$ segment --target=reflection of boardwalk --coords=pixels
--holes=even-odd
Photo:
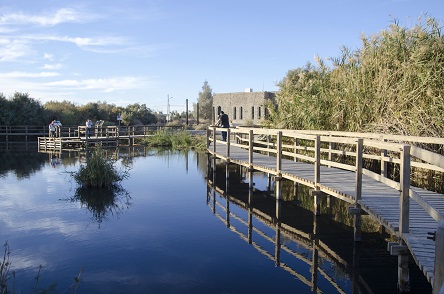
[[[407,249],[410,253],[430,283],[434,283],[435,259],[435,241],[427,238],[429,232],[441,231],[437,227],[444,214],[444,195],[410,186],[410,173],[412,168],[444,172],[444,160],[442,156],[416,147],[367,139],[329,136],[322,136],[318,134],[305,134],[292,131],[251,129],[230,129],[229,142],[214,141],[216,129],[208,133],[208,150],[213,156],[251,169],[263,171],[311,187],[315,203],[317,203],[320,191],[353,204],[349,211],[355,217],[355,240],[360,241],[360,216],[363,210],[376,219],[392,233],[400,237],[400,242],[389,244],[391,253],[399,256],[400,287],[409,288]],[[363,158],[379,162],[382,174],[377,174],[363,167]],[[391,164],[401,171],[400,180],[396,181],[386,176],[387,163]],[[442,273],[436,280],[440,288],[444,278]],[[436,265],[442,268],[444,262],[438,260]],[[334,160],[340,157],[349,159],[347,160]]]
[[[214,182],[209,179],[208,184],[207,204],[222,222],[242,239],[253,246],[256,250],[274,262],[278,266],[294,276],[308,286],[314,293],[359,293],[373,293],[356,271],[359,254],[359,246],[355,246],[353,253],[353,261],[357,264],[349,264],[319,239],[317,229],[317,217],[309,211],[300,208],[292,210],[298,214],[298,223],[304,228],[310,227],[310,231],[303,229],[298,229],[285,222],[281,200],[275,200],[275,211],[269,214],[263,211],[260,207],[272,206],[270,202],[271,198],[265,199],[257,195],[253,196],[253,189],[249,190],[246,202],[235,196],[231,196],[216,186]],[[346,275],[351,275],[351,280],[347,280]],[[227,201],[222,201],[221,195]],[[269,246],[270,243],[273,247],[271,250]],[[238,213],[236,208],[241,208]],[[348,270],[353,271],[348,274]]]

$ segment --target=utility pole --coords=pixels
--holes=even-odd
[[[188,99],[186,99],[186,124],[188,127],[188,118],[189,120],[188,113]]]
[[[168,93],[167,98],[167,122],[171,121],[170,120],[170,99],[174,98],[172,97],[170,97]]]

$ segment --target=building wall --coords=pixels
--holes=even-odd
[[[237,92],[235,93],[213,93],[213,117],[215,121],[222,110],[229,116],[230,124],[236,125],[249,124],[258,124],[265,119],[267,112],[265,105],[268,100],[275,101],[275,93],[271,92]]]

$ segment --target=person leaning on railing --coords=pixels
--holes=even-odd
[[[228,115],[223,112],[225,111],[221,111],[217,121],[216,125],[220,126],[223,128],[229,128],[229,119]],[[222,141],[226,141],[227,137],[227,133],[226,131],[222,131],[221,133],[222,137]]]

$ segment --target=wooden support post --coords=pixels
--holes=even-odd
[[[226,156],[228,161],[230,161],[230,137],[231,135],[230,128],[227,129],[226,148]]]
[[[317,287],[319,264],[319,254],[318,249],[319,241],[317,233],[317,217],[318,216],[314,215],[313,220],[313,234],[311,235],[312,247],[312,263],[310,271],[311,271],[311,283],[312,281],[311,288],[312,292],[317,293],[318,285]]]
[[[297,150],[298,144],[298,138],[294,138],[294,154],[295,152],[294,160],[295,162],[298,161],[297,154],[298,156],[298,148]]]
[[[213,152],[216,153],[216,142],[217,144],[216,135],[216,127],[213,127]]]
[[[251,170],[253,163],[253,154],[254,136],[253,130],[249,130],[249,158],[249,167]]]
[[[400,157],[401,161],[400,170],[400,181],[401,191],[399,207],[400,214],[399,219],[399,223],[400,237],[402,237],[402,234],[409,232],[409,202],[410,180],[410,145],[405,145],[401,148]]]
[[[354,242],[358,242],[362,241],[362,227],[361,206],[359,202],[361,200],[362,192],[362,169],[363,165],[362,161],[363,157],[363,139],[358,137],[356,147],[356,153],[355,176],[355,202],[354,207],[355,213],[353,214],[354,224]]]
[[[276,185],[275,192],[275,196],[277,200],[281,200],[282,198],[282,186],[281,188],[282,183],[282,179],[280,177],[276,177],[275,180],[275,187]]]
[[[387,176],[387,160],[386,162],[387,154],[387,150],[383,149],[381,151],[381,175],[386,178]],[[382,140],[385,142],[387,142],[387,139]]]
[[[435,250],[434,269],[433,290],[433,294],[444,293],[444,220],[440,220],[438,223],[437,230],[435,234]]]
[[[400,157],[401,161],[400,166],[400,185],[401,189],[400,196],[399,209],[400,213],[399,218],[399,245],[401,249],[406,245],[402,238],[403,234],[408,233],[409,231],[409,202],[410,180],[410,145],[403,145],[400,151]],[[408,255],[404,254],[400,254],[398,257],[398,291],[402,293],[403,292],[407,292],[410,290],[409,269],[408,267],[409,259]]]
[[[314,209],[314,215],[320,215],[320,200],[321,194],[322,192],[318,190],[312,190],[314,189],[310,190],[310,196],[313,197]]]
[[[362,169],[363,165],[362,161],[363,157],[363,140],[364,139],[360,138],[357,140],[356,149],[356,160],[355,181],[355,204],[359,204],[357,203],[361,200],[362,188]]]
[[[281,223],[280,219],[281,211],[281,203],[280,199],[276,199],[276,209],[275,228],[275,266],[280,266],[280,257],[281,241],[280,243],[281,237]]]
[[[315,151],[315,157],[314,180],[316,189],[318,189],[318,185],[320,182],[320,161],[321,157],[320,146],[320,137],[318,134],[315,139],[315,145],[314,143]]]
[[[206,143],[207,149],[209,148],[210,144],[210,138],[211,132],[209,128],[207,128],[206,133],[207,137],[206,139]]]
[[[282,163],[282,131],[279,131],[277,135],[277,142],[276,149],[277,147],[276,162],[276,170],[278,175],[281,175]]]
[[[329,142],[329,148],[328,157],[328,161],[333,161],[334,159],[334,155],[332,151],[335,147],[335,143],[333,142]],[[329,137],[331,138],[332,136],[330,133]],[[328,165],[328,167],[331,167],[331,165]]]

